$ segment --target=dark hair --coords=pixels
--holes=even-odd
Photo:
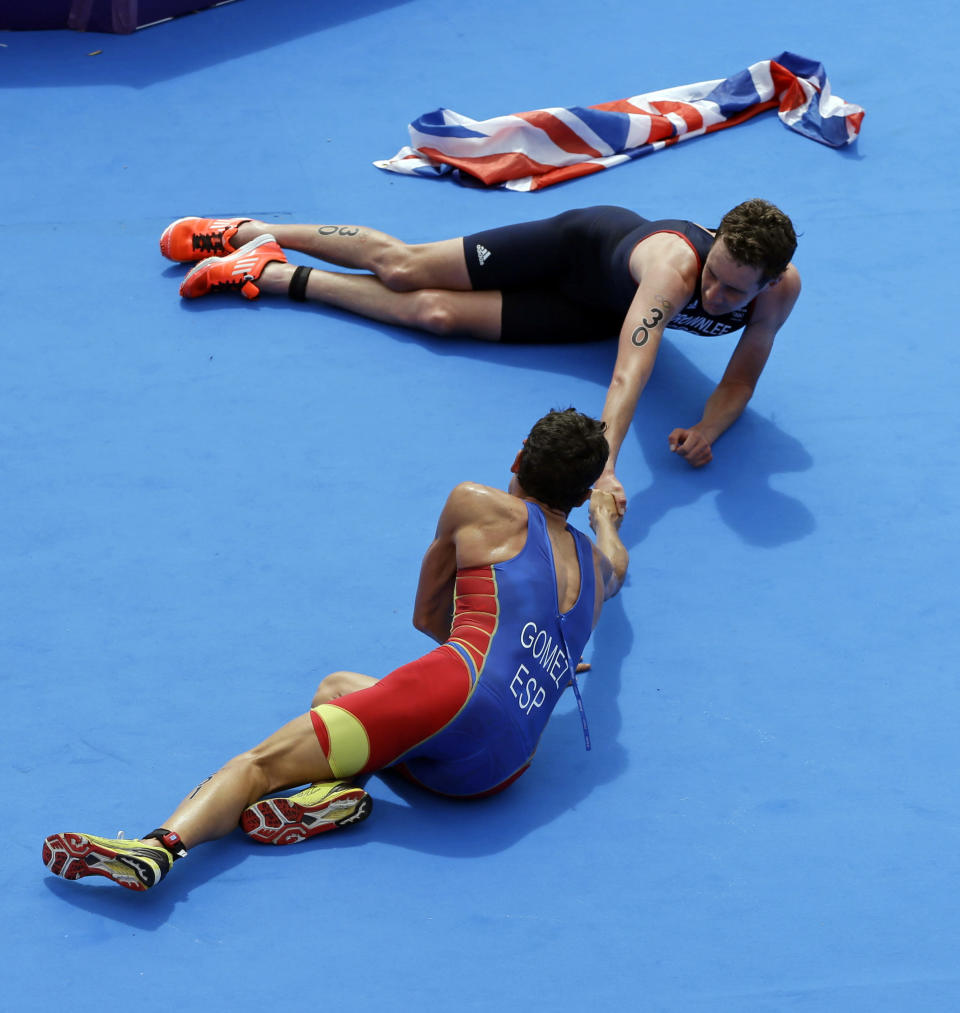
[[[571,408],[563,410],[552,410],[534,425],[524,444],[516,477],[526,493],[548,506],[567,512],[581,502],[603,470],[609,455],[609,446],[604,435],[605,423],[589,417]]]
[[[762,285],[779,276],[787,267],[796,249],[797,243],[796,233],[789,217],[768,201],[758,198],[745,201],[729,211],[723,218],[717,231],[716,239],[722,238],[732,257],[741,264],[759,269]]]

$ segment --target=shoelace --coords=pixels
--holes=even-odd
[[[211,253],[224,250],[223,237],[222,233],[194,233],[192,239],[194,250],[206,251]]]
[[[235,289],[240,288],[248,282],[253,282],[254,279],[252,275],[247,274],[242,276],[233,277],[228,280],[215,282],[210,285],[209,292],[217,292],[226,289]]]

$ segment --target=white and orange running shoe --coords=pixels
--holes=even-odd
[[[287,259],[283,251],[271,234],[263,234],[229,254],[221,257],[215,256],[204,260],[189,271],[180,286],[180,295],[185,298],[195,298],[209,293],[232,290],[239,290],[247,299],[256,299],[261,292],[256,283],[260,278],[266,265],[272,262],[286,263]]]
[[[233,241],[239,227],[251,219],[247,218],[217,218],[185,217],[172,222],[163,232],[160,239],[160,248],[163,255],[169,259],[179,262],[194,262],[213,256],[224,256],[234,252],[237,248]]]

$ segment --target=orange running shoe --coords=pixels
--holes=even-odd
[[[191,269],[180,286],[180,295],[185,298],[194,298],[213,292],[237,289],[248,299],[256,299],[261,292],[256,283],[267,264],[274,262],[287,263],[286,256],[271,234],[263,234],[230,254],[222,257],[210,257]]]
[[[160,248],[163,255],[169,259],[179,262],[193,262],[212,256],[224,256],[237,250],[232,241],[240,225],[251,219],[243,218],[218,219],[195,217],[185,217],[171,223],[164,231],[160,239]]]

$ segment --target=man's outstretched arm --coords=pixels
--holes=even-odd
[[[626,507],[626,495],[616,473],[617,460],[622,444],[633,418],[639,398],[651,375],[665,326],[686,302],[696,280],[687,276],[690,272],[679,269],[672,264],[658,264],[647,268],[621,328],[617,356],[602,415],[610,454],[604,471],[594,487],[612,494],[621,515]]]
[[[622,516],[611,493],[594,489],[591,495],[589,506],[589,522],[596,536],[600,557],[600,571],[603,583],[601,600],[605,601],[617,593],[623,585],[629,562],[629,555],[619,536],[619,528],[622,521]]]
[[[799,295],[800,285],[799,275],[795,268],[789,267],[778,283],[758,297],[754,313],[731,357],[721,380],[706,402],[701,420],[689,428],[675,428],[668,437],[670,450],[685,458],[692,467],[700,467],[712,461],[712,445],[741,415],[752,396],[772,349],[776,334],[789,315]]]

